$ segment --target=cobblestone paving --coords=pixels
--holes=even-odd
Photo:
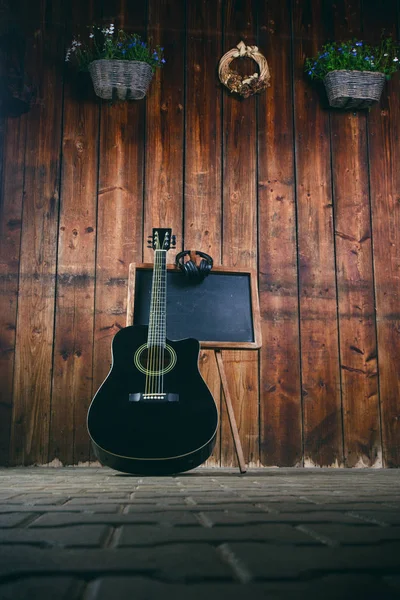
[[[105,468],[36,468],[0,469],[0,600],[144,600],[163,599],[186,600],[243,599],[366,599],[383,600],[400,598],[400,470],[279,469],[252,470],[242,475],[237,471],[201,469],[174,477],[142,477],[125,475]]]

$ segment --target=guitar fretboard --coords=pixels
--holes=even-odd
[[[153,273],[149,322],[148,335],[148,347],[160,346],[165,348],[166,344],[166,250],[155,250],[155,256]]]

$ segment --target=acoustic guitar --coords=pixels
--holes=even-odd
[[[149,326],[135,325],[129,326],[119,331],[113,338],[111,370],[94,397],[88,410],[87,425],[95,455],[101,463],[119,471],[138,474],[172,474],[189,470],[203,463],[210,455],[214,447],[218,425],[218,412],[215,402],[198,369],[199,343],[195,338],[173,341],[166,338],[167,277],[166,256],[171,244],[171,229],[154,229],[150,244],[155,251],[150,306]]]

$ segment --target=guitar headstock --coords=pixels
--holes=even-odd
[[[154,250],[168,250],[176,247],[176,235],[171,235],[172,231],[172,228],[153,228],[153,234],[148,237],[148,248],[152,248]]]

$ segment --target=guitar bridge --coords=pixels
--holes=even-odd
[[[151,394],[143,393],[130,393],[129,396],[129,402],[156,403],[160,403],[179,402],[179,394],[173,393],[155,393]]]

